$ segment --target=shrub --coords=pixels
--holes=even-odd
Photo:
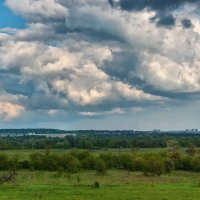
[[[66,170],[71,173],[75,173],[79,171],[80,169],[80,161],[75,157],[69,154],[67,154],[63,156],[60,159],[60,165],[59,163],[60,167],[61,167],[65,170]]]
[[[40,170],[47,170],[54,171],[58,169],[59,167],[59,157],[55,154],[53,154],[49,152],[45,151],[45,154],[37,153],[32,154],[30,155],[30,159],[31,167],[32,165],[33,169]]]
[[[58,160],[59,160],[58,156],[54,154],[51,154],[44,156],[43,165],[44,165],[43,168],[45,170],[54,171],[58,169],[59,168],[58,164]]]
[[[106,165],[104,161],[102,159],[98,158],[96,161],[95,165],[95,169],[97,173],[101,174],[105,174],[106,172]]]
[[[9,169],[14,170],[19,169],[21,167],[19,161],[19,157],[16,155],[15,155],[10,159],[9,164]]]
[[[133,170],[134,168],[134,164],[132,156],[129,154],[123,154],[123,156],[122,154],[120,158],[121,162],[121,165],[123,169],[129,170]]]
[[[143,170],[145,166],[145,162],[143,158],[138,156],[136,157],[134,157],[133,160],[133,170],[136,171],[143,171]]]
[[[200,156],[197,156],[193,157],[193,158],[191,162],[192,170],[198,172],[200,172]]]
[[[196,148],[195,145],[190,144],[186,150],[185,152],[189,155],[192,156],[194,156],[196,152]]]
[[[44,162],[43,163],[44,158],[44,154],[43,156],[41,153],[34,153],[29,156],[31,165],[33,168],[33,169],[38,170],[44,170],[44,168],[43,164]]]
[[[0,170],[8,170],[10,167],[10,162],[9,157],[5,154],[0,154]]]
[[[190,156],[186,155],[182,156],[181,155],[180,161],[182,164],[182,170],[192,170],[192,160]]]
[[[158,157],[152,156],[151,156],[148,158],[147,159],[145,163],[144,172],[146,174],[150,173],[150,174],[159,176],[164,173],[165,169],[164,163],[162,159]]]
[[[80,171],[80,163],[78,159],[76,158],[72,158],[68,163],[68,165],[67,170],[72,173],[78,173],[76,172]]]
[[[115,161],[113,160],[115,160],[113,154],[109,153],[102,153],[101,155],[100,153],[99,159],[100,157],[103,161],[104,159],[104,161],[106,165],[107,170],[108,169],[114,167],[114,165]]]
[[[95,159],[91,156],[84,158],[81,162],[81,166],[82,168],[87,170],[91,170],[95,168]]]
[[[94,187],[97,188],[101,187],[100,186],[100,183],[97,181],[94,182]]]
[[[25,161],[21,161],[20,164],[20,168],[25,169],[30,169],[31,167],[31,163],[27,160],[23,160]]]
[[[164,172],[168,174],[169,173],[173,170],[174,170],[175,167],[174,164],[173,160],[169,158],[165,158],[167,159],[164,159]]]
[[[92,156],[88,150],[81,151],[79,150],[73,150],[70,152],[70,156],[71,155],[75,157],[79,160],[83,160],[84,159]]]

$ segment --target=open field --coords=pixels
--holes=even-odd
[[[109,170],[105,176],[96,175],[95,171],[85,172],[81,172],[78,174],[71,175],[65,174],[60,174],[57,172],[40,172],[22,171],[18,172],[18,177],[16,183],[12,185],[5,185],[0,187],[0,199],[3,200],[73,200],[180,200],[198,200],[200,195],[200,174],[196,173],[180,172],[175,172],[170,175],[164,175],[160,177],[153,176],[147,177],[140,173],[123,171]],[[95,180],[100,183],[100,187],[95,189],[94,185]]]
[[[131,172],[124,170],[116,170],[108,170],[105,175],[99,175],[94,171],[81,171],[76,174],[71,174],[66,172],[56,171],[53,172],[43,171],[21,170],[17,171],[17,178],[15,182],[0,186],[0,200],[77,200],[199,200],[200,192],[200,173],[181,171],[174,171],[168,175],[154,176],[146,176],[141,172]],[[10,156],[18,155],[21,160],[28,159],[30,154],[37,152],[42,152],[46,150],[8,150],[4,151],[0,151],[0,153],[4,153]],[[152,153],[161,152],[165,150],[164,148],[151,148],[147,149],[140,149],[139,152],[144,153]],[[107,150],[96,150],[91,152],[95,155],[99,155],[100,153],[107,152],[118,153],[118,149],[109,149]],[[58,154],[62,154],[71,150],[51,150]],[[131,149],[121,149],[121,152],[131,152]],[[95,181],[100,184],[99,188],[95,187]],[[1,171],[0,175],[8,173]]]

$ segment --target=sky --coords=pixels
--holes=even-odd
[[[0,128],[54,128],[70,130],[85,129],[122,129],[145,130],[159,129],[164,130],[181,130],[195,128],[200,128],[200,31],[200,0],[143,0],[139,1],[133,0],[20,0],[0,0]]]

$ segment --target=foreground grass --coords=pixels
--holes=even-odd
[[[196,173],[182,172],[175,172],[169,175],[158,177],[147,177],[140,173],[130,172],[125,171],[109,170],[106,175],[102,176],[97,175],[94,171],[82,172],[78,174],[69,175],[69,174],[54,172],[40,172],[22,171],[18,172],[18,177],[15,184],[8,184],[0,187],[0,199],[3,200],[56,200],[180,200],[199,200],[200,194],[200,174]],[[95,189],[94,184],[97,180],[100,184],[100,187]]]

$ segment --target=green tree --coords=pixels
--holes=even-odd
[[[168,150],[172,153],[174,154],[179,150],[180,146],[178,141],[173,139],[171,140],[169,140],[166,142]]]
[[[129,170],[133,170],[134,168],[134,164],[133,159],[131,155],[132,154],[122,154],[121,157],[121,165],[124,169]]]
[[[169,173],[176,168],[175,167],[173,160],[170,158],[165,158],[164,161],[164,172],[168,174]]]
[[[147,158],[145,163],[144,172],[146,174],[150,173],[148,174],[150,174],[159,176],[165,172],[165,166],[163,160],[160,158],[155,156],[151,156]]]
[[[8,170],[10,167],[10,162],[9,157],[5,154],[0,154],[0,170]]]
[[[191,144],[189,144],[186,150],[186,153],[191,156],[194,156],[196,152],[196,148],[195,145]]]
[[[104,161],[105,160],[100,159],[99,157],[96,161],[95,165],[95,169],[98,174],[105,174],[106,172],[106,165]]]
[[[193,157],[191,162],[192,168],[193,171],[200,172],[200,156],[198,155],[199,156],[195,156]]]
[[[62,169],[66,170],[71,173],[75,173],[79,171],[81,166],[80,163],[80,162],[76,157],[69,154],[67,154],[63,155],[60,159],[60,163],[59,167],[64,168]]]

